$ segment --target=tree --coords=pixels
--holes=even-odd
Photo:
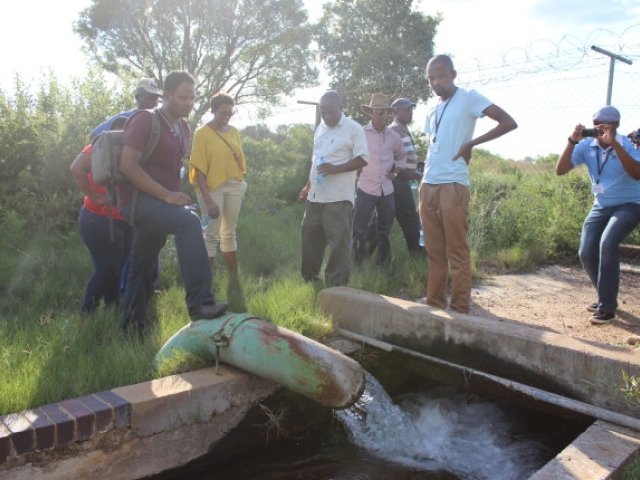
[[[307,21],[307,13],[300,0],[93,0],[93,4],[82,12],[74,28],[86,43],[89,55],[108,71],[119,74],[123,71],[136,75],[152,77],[160,82],[170,70],[185,69],[196,77],[197,92],[195,116],[197,121],[208,109],[207,99],[215,92],[224,91],[234,96],[238,103],[259,103],[262,112],[268,111],[269,106],[279,104],[281,97],[296,88],[315,85],[317,72],[313,65],[315,58],[309,46],[313,27]]]
[[[63,86],[52,73],[41,80],[34,94],[18,76],[12,96],[7,96],[0,91],[0,177],[0,222],[12,214],[33,231],[66,230],[76,227],[77,211],[82,202],[82,194],[75,185],[69,173],[69,165],[88,141],[90,130],[110,112],[114,105],[125,105],[131,95],[109,87],[100,72],[89,70],[85,81],[75,80],[72,87]]]
[[[413,0],[335,0],[324,5],[324,13],[319,23],[318,41],[321,57],[332,77],[331,85],[342,95],[347,113],[357,118],[362,115],[359,105],[368,104],[372,93],[384,93],[394,98],[403,96],[418,100],[426,100],[430,92],[424,73],[427,60],[433,55],[433,41],[440,18],[427,16],[412,10]]]

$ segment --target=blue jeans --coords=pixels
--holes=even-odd
[[[353,236],[352,245],[355,263],[360,264],[369,254],[367,247],[367,234],[368,228],[375,210],[377,214],[376,227],[376,235],[378,255],[378,264],[385,265],[391,262],[391,251],[390,234],[394,219],[395,213],[394,193],[384,196],[377,196],[368,194],[357,188],[355,201],[353,225]]]
[[[110,221],[109,217],[96,214],[81,207],[78,220],[80,236],[90,252],[94,269],[87,283],[80,310],[82,314],[88,314],[95,310],[102,299],[106,305],[117,306],[119,298],[119,280],[121,270],[130,251],[132,236],[132,228],[125,221],[119,220]],[[113,237],[111,234],[112,226]]]
[[[124,301],[123,330],[142,330],[146,325],[146,309],[152,294],[152,277],[159,253],[166,241],[168,235],[173,233],[183,285],[185,289],[185,298],[188,308],[214,302],[214,297],[211,291],[212,275],[198,215],[180,206],[168,204],[146,194],[139,192],[135,210],[135,225],[133,243],[131,254],[132,258]],[[130,209],[124,208],[123,215],[128,218]]]
[[[598,307],[601,312],[613,313],[617,307],[617,297],[619,286],[620,267],[619,254],[619,245],[623,240],[640,222],[640,204],[631,203],[611,207],[601,207],[593,206],[585,220],[582,231],[579,252],[579,256],[584,268],[597,291],[598,297]]]

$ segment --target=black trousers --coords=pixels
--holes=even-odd
[[[410,252],[421,252],[425,249],[419,244],[421,226],[419,216],[417,212],[413,194],[411,188],[411,183],[405,180],[401,180],[395,179],[394,184],[395,217],[403,233],[407,247]],[[369,226],[367,234],[367,250],[369,255],[377,248],[377,241],[376,219],[375,215]]]

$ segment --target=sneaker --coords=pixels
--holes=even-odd
[[[599,325],[610,324],[613,319],[615,318],[615,314],[610,312],[597,312],[590,318],[590,322],[595,325]]]
[[[208,303],[197,306],[189,307],[189,315],[191,320],[208,319],[212,319],[222,316],[227,310],[229,306],[225,303]]]
[[[598,303],[593,303],[586,306],[586,310],[589,312],[596,313],[598,310]]]

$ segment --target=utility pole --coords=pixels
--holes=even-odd
[[[592,44],[591,49],[597,52],[607,56],[610,58],[610,63],[608,84],[606,105],[611,105],[612,92],[612,88],[614,72],[614,66],[615,60],[621,61],[631,66],[633,62],[631,60],[596,46]]]
[[[302,100],[298,100],[297,102],[298,104],[313,105],[316,107],[315,118],[315,128],[317,128],[320,123],[321,118],[320,113],[319,103],[317,102],[308,101]]]

